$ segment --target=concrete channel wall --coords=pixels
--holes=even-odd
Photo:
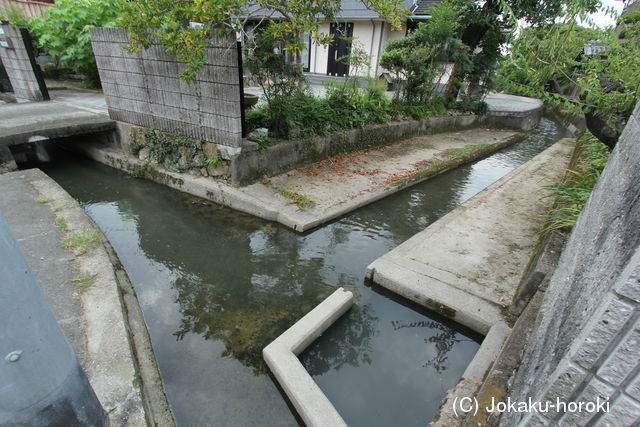
[[[265,150],[258,150],[257,144],[248,143],[239,154],[233,156],[231,166],[231,181],[233,185],[240,186],[250,184],[264,177],[269,177],[311,163],[341,154],[383,146],[418,136],[482,126],[523,130],[529,130],[537,125],[541,117],[542,107],[536,109],[517,112],[492,112],[482,117],[471,114],[464,114],[434,117],[422,120],[399,121],[335,132],[329,135],[289,141],[281,141]]]
[[[53,180],[37,168],[0,175],[0,212],[5,218],[67,340],[70,344],[95,393],[105,410],[112,426],[175,425],[166,397],[149,337],[135,293],[119,260],[105,238],[73,198]],[[40,377],[39,390],[46,388],[52,378],[64,372],[55,357],[48,357],[46,362],[36,359]],[[4,411],[15,412],[11,404],[15,398],[7,399],[0,399],[0,425],[17,425],[3,423]],[[24,350],[25,356],[34,346],[46,351],[45,343],[39,342],[17,350]],[[91,422],[73,423],[66,421],[54,425],[98,425]],[[30,308],[29,303],[18,301],[18,307],[28,312]],[[2,337],[0,344],[9,353],[9,342]],[[34,358],[21,358],[27,369]],[[11,322],[4,322],[7,328],[20,321],[17,317]],[[1,268],[3,281],[10,276]],[[5,391],[6,386],[0,382],[0,390]],[[20,377],[26,381],[29,375],[24,374]]]
[[[210,62],[197,75],[195,84],[187,84],[178,78],[178,73],[184,66],[177,59],[175,54],[167,53],[158,42],[142,52],[130,53],[121,48],[130,41],[126,30],[118,28],[91,28],[92,44],[110,116],[114,120],[200,139],[231,147],[239,147],[242,139],[242,82],[240,78],[240,60],[236,41],[234,37],[221,38],[213,37],[213,47],[206,48],[206,59]]]
[[[49,100],[49,95],[41,72],[37,66],[31,47],[31,39],[26,29],[8,25],[0,25],[0,57],[11,82],[15,97],[35,101]]]
[[[509,395],[512,401],[557,402],[607,403],[605,407],[586,408],[573,412],[552,408],[542,413],[504,413],[499,425],[593,425],[636,425],[640,420],[640,360],[637,355],[640,344],[640,169],[637,162],[640,157],[640,103],[627,125],[600,179],[570,236],[546,292],[521,365],[514,377]]]

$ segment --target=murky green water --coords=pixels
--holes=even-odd
[[[267,426],[294,425],[298,422],[263,364],[260,350],[339,286],[355,291],[358,305],[306,351],[300,358],[350,426],[424,425],[432,418],[447,390],[455,384],[478,348],[480,337],[363,281],[365,266],[558,139],[560,131],[547,119],[524,142],[467,167],[463,167],[368,206],[303,236],[279,225],[263,221],[147,181],[135,179],[97,163],[54,152],[52,162],[40,167],[75,197],[103,231],[116,250],[137,291],[175,417],[181,426]]]

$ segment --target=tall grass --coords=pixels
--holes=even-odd
[[[608,148],[590,133],[586,131],[578,140],[572,168],[568,169],[564,180],[559,184],[547,187],[552,190],[556,200],[556,206],[550,211],[545,232],[549,232],[553,230],[569,230],[574,226],[603,170],[610,154]]]

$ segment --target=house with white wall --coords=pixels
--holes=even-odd
[[[375,11],[370,9],[363,3],[357,0],[342,0],[340,12],[333,21],[322,21],[316,31],[326,34],[333,34],[333,40],[328,46],[317,44],[309,34],[304,35],[306,47],[302,53],[303,69],[310,79],[324,76],[343,77],[355,74],[354,70],[338,59],[349,54],[352,46],[357,46],[369,56],[369,65],[358,70],[358,74],[376,77],[385,71],[379,65],[381,55],[389,42],[393,40],[401,39],[421,22],[426,20],[430,17],[429,8],[442,0],[404,0],[404,5],[408,11],[408,15],[400,30],[394,31],[389,23]],[[279,14],[265,12],[264,16],[275,20]],[[253,11],[251,15],[255,18],[260,18],[260,11]]]
[[[326,47],[315,43],[308,35],[306,38],[307,48],[303,53],[303,66],[306,73],[341,77],[350,75],[349,67],[336,59],[349,54],[351,43],[336,36],[341,35],[353,38],[353,44],[356,44],[368,54],[370,61],[368,69],[359,70],[359,74],[374,77],[380,76],[383,71],[379,64],[381,55],[389,42],[393,40],[401,39],[420,22],[430,18],[429,9],[431,5],[439,3],[441,0],[405,0],[405,5],[409,14],[400,31],[393,31],[390,24],[376,12],[366,7],[362,2],[355,0],[342,0],[342,9],[333,22],[326,21],[321,23],[317,31],[328,34],[334,34],[332,43]]]

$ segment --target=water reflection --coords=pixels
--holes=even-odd
[[[342,334],[328,334],[325,340],[326,344],[322,347],[315,346],[304,354],[304,365],[311,375],[315,376],[322,375],[330,370],[339,369],[346,365],[356,368],[364,364],[370,365],[372,361],[372,351],[371,338],[377,334],[379,330],[375,327],[379,319],[373,314],[370,306],[354,306],[348,316],[341,319],[338,325]]]
[[[431,418],[447,389],[453,386],[478,348],[478,337],[362,280],[367,265],[417,232],[539,151],[559,136],[554,124],[546,120],[527,142],[506,150],[476,164],[456,170],[382,200],[303,236],[283,227],[141,180],[134,179],[114,170],[64,154],[42,168],[76,198],[106,234],[126,268],[138,294],[171,404],[179,425],[293,425],[297,422],[266,372],[260,350],[341,285],[357,294],[357,306],[341,319],[300,358],[350,425],[423,425]]]

